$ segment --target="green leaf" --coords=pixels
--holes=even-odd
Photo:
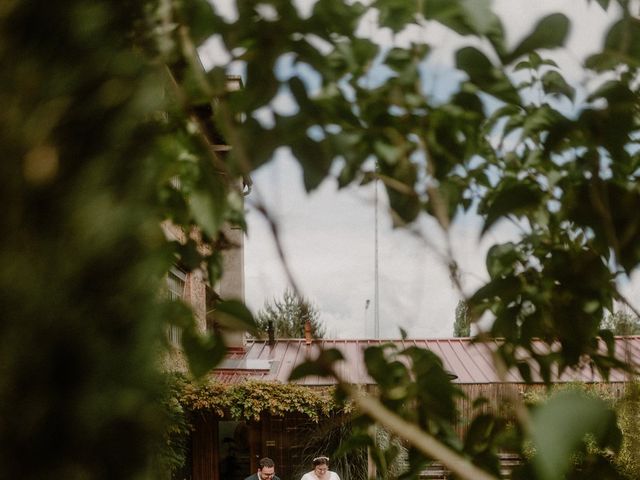
[[[559,13],[555,13],[545,17],[539,21],[532,32],[525,38],[520,43],[504,60],[508,63],[521,56],[539,49],[551,49],[559,47],[563,45],[567,36],[570,25],[570,20],[564,15]]]
[[[563,95],[573,101],[575,97],[575,88],[571,87],[562,76],[560,73],[554,70],[550,70],[542,76],[541,80],[543,88],[546,94],[559,95]]]
[[[416,194],[409,194],[401,193],[391,186],[384,186],[389,199],[390,209],[404,222],[409,223],[415,220],[420,213],[422,205],[419,198]],[[394,218],[394,226],[403,222],[398,222]]]
[[[226,348],[220,336],[197,332],[194,328],[187,328],[182,331],[182,344],[183,350],[187,358],[190,370],[194,377],[198,378],[203,376],[220,363],[226,354]]]
[[[208,279],[207,279],[210,285],[214,285],[221,278],[223,271],[223,264],[222,253],[216,249],[210,256],[206,257]]]
[[[308,376],[313,376],[326,377],[331,375],[332,371],[325,366],[314,361],[308,361],[300,364],[295,367],[292,371],[289,377],[290,381],[300,380]]]
[[[457,413],[456,398],[464,395],[452,382],[453,378],[450,372],[446,371],[442,361],[438,355],[430,350],[412,346],[401,352],[411,359],[412,375],[407,378],[407,382],[412,382],[412,377],[416,385],[419,398],[429,412],[431,419],[445,423],[454,419]]]
[[[614,104],[618,102],[631,103],[634,101],[634,95],[625,84],[617,80],[612,80],[605,82],[601,85],[592,93],[587,97],[587,101],[593,102],[601,98],[606,99],[609,104]]]
[[[640,19],[634,17],[628,16],[613,25],[607,34],[605,42],[604,53],[614,56],[618,61],[617,63],[628,63],[635,66],[640,66]]]
[[[517,362],[516,366],[521,376],[525,383],[532,383],[532,377],[530,364],[526,362],[527,361]]]
[[[559,68],[557,63],[554,61],[550,59],[542,59],[540,63],[543,65],[546,65],[551,66],[555,68]]]
[[[222,196],[218,195],[214,192],[207,190],[195,190],[190,197],[190,207],[197,224],[201,226],[207,234],[213,238],[217,236],[219,230],[223,223],[224,215],[223,200]]]
[[[200,266],[203,258],[198,249],[198,244],[194,240],[189,238],[186,244],[182,245],[178,244],[177,248],[178,258],[180,265],[187,269],[188,271],[192,271]]]
[[[504,421],[491,414],[480,414],[474,418],[466,433],[464,441],[464,449],[466,453],[472,456],[474,463],[481,467],[492,474],[498,479],[500,476],[500,461],[494,452],[496,448],[495,441],[497,436],[503,431]]]
[[[524,123],[527,118],[523,112],[519,114],[515,114],[508,119],[504,126],[502,134],[503,138],[510,134],[512,132],[522,127]]]
[[[163,316],[166,317],[169,324],[174,325],[183,329],[191,328],[194,324],[194,319],[192,310],[183,302],[179,300],[169,300],[162,303],[163,311]]]
[[[248,154],[252,161],[252,167],[256,168],[271,160],[274,151],[284,142],[288,141],[288,136],[281,133],[281,131],[288,132],[287,118],[276,114],[275,117],[276,124],[273,129],[264,129],[257,120],[252,117],[247,117],[244,121],[240,130],[242,143],[245,147]],[[233,153],[233,149],[230,155],[234,158]]]
[[[456,66],[466,72],[474,83],[480,80],[480,83],[483,84],[492,79],[494,75],[494,67],[488,58],[480,51],[473,47],[466,47],[456,51]]]
[[[521,334],[518,322],[519,307],[515,306],[497,310],[496,317],[492,326],[492,334],[498,337],[502,337],[511,342],[517,342]],[[509,288],[511,291],[496,292],[500,297],[496,299],[499,305],[509,303],[513,298],[522,293],[514,288],[521,288],[522,284],[513,275],[497,281],[503,284],[502,288]],[[505,361],[509,360],[508,365],[512,365],[514,363],[512,359],[508,357],[504,357]],[[502,349],[501,352],[504,356],[506,353],[506,349]],[[495,279],[492,283],[496,283]]]
[[[189,206],[196,222],[211,238],[217,238],[220,229],[224,221],[227,204],[227,185],[224,179],[220,175],[213,172],[211,166],[202,161],[201,166],[202,174],[197,186],[191,194],[189,198]]]
[[[417,10],[414,2],[403,0],[376,0],[372,7],[377,9],[379,13],[379,25],[388,27],[394,32],[398,32],[402,30],[410,23],[414,20]]]
[[[376,140],[373,145],[374,151],[379,158],[386,163],[390,165],[397,163],[398,159],[403,155],[403,151],[400,147],[386,142],[382,140]]]
[[[215,311],[216,320],[225,328],[233,330],[243,330],[255,333],[256,325],[253,315],[243,302],[231,299],[233,300],[226,300],[216,304]]]
[[[485,113],[484,109],[485,105],[476,93],[472,93],[463,91],[459,91],[451,98],[451,104],[461,107],[464,110],[459,114],[460,118],[466,121],[473,119],[479,121],[484,117]]]
[[[467,73],[471,82],[484,91],[507,103],[519,103],[520,99],[516,90],[509,79],[503,71],[493,66],[489,59],[480,51],[473,47],[465,47],[456,52],[456,66]]]
[[[371,377],[375,379],[377,383],[384,385],[388,385],[392,379],[387,375],[389,363],[385,356],[385,346],[373,346],[365,349],[364,352],[364,359],[367,371]]]
[[[553,130],[555,125],[563,124],[567,119],[548,105],[544,105],[532,111],[524,118],[523,129],[521,135],[521,139],[524,139],[530,136],[537,136],[543,132]]]
[[[522,284],[517,277],[509,276],[505,278],[499,278],[493,279],[478,289],[468,301],[469,305],[474,309],[481,304],[491,304],[491,302],[499,298],[510,298],[520,293],[522,286]],[[482,312],[481,308],[478,312]]]
[[[597,72],[601,72],[612,69],[617,66],[620,62],[616,56],[609,53],[596,53],[586,58],[585,63],[586,67]]]
[[[376,56],[380,50],[380,46],[373,42],[372,40],[364,38],[353,38],[351,42],[352,51],[355,61],[363,68],[369,64]]]
[[[529,53],[528,57],[531,64],[531,67],[535,70],[536,70],[543,64],[543,60],[542,59],[538,53],[534,51],[533,51]]]
[[[485,397],[481,396],[483,397],[478,397],[473,400],[472,404],[472,408],[477,409],[485,406],[490,405],[490,400]]]
[[[339,350],[331,348],[333,349],[322,350],[317,359],[316,360],[304,362],[293,369],[288,380],[298,380],[311,375],[315,375],[323,377],[327,377],[333,375],[333,364],[338,361],[345,359]]]
[[[640,224],[637,218],[637,212],[640,205],[640,195],[634,187],[622,187],[613,183],[609,183],[606,189],[595,189],[591,184],[582,185],[569,192],[565,205],[567,217],[578,224],[590,227],[594,232],[595,240],[605,248],[613,248],[608,242],[608,236],[613,234],[617,240],[615,247],[616,260],[627,272],[631,272],[640,262]],[[593,215],[594,209],[600,203],[608,206],[609,217],[604,218],[600,215]]]
[[[483,236],[497,220],[507,215],[528,212],[538,207],[542,199],[542,195],[538,187],[527,183],[517,183],[503,187],[492,200],[486,212],[486,219],[482,231]]]
[[[277,94],[280,85],[274,73],[273,63],[274,59],[268,58],[261,58],[261,61],[253,61],[247,62],[246,74],[244,88],[234,98],[237,103],[237,108],[241,111],[245,110],[250,111],[255,110],[262,106],[267,104],[272,101]]]
[[[501,118],[505,117],[512,118],[513,116],[517,116],[523,112],[522,108],[516,105],[507,104],[501,107],[494,111],[491,115],[486,121],[486,131],[490,133],[492,129]]]
[[[426,20],[434,20],[441,23],[456,32],[462,35],[466,35],[474,33],[465,20],[460,2],[448,0],[431,0],[423,2],[423,13]]]
[[[486,262],[487,270],[491,278],[496,278],[513,273],[516,261],[519,259],[519,253],[515,244],[511,242],[508,242],[504,244],[498,244],[491,247],[487,253]]]
[[[331,160],[326,154],[323,142],[318,142],[307,137],[292,140],[291,147],[292,152],[299,162],[303,170],[303,175],[304,183],[307,193],[318,187],[328,174],[331,162]]]
[[[413,56],[411,51],[405,48],[400,48],[394,47],[386,55],[384,63],[394,70],[400,72],[404,70],[409,65],[413,62]]]
[[[302,80],[298,76],[293,76],[289,81],[289,87],[300,109],[305,112],[306,115],[310,116],[314,116],[318,111],[317,107],[312,103],[307,94],[306,88]]]
[[[491,0],[462,0],[460,4],[462,15],[465,20],[467,25],[478,35],[483,35],[493,30],[499,20],[497,16],[491,9]]]
[[[598,332],[599,337],[603,340],[607,348],[607,352],[609,356],[613,357],[615,353],[615,339],[614,334],[611,330],[607,329],[603,329]]]
[[[616,423],[615,415],[603,400],[590,397],[576,391],[571,391],[559,394],[552,398],[544,405],[535,410],[532,415],[532,437],[536,451],[533,463],[542,480],[561,480],[571,465],[571,455],[576,452],[583,442],[586,434],[592,434],[599,444],[610,444],[615,447],[615,436],[619,437],[620,433]]]
[[[216,33],[216,27],[222,26],[222,20],[216,16],[211,4],[206,0],[196,0],[192,1],[176,3],[181,7],[181,13],[186,17],[185,20],[188,25],[190,34],[197,44],[199,44]]]

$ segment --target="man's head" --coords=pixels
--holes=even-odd
[[[258,464],[258,477],[262,480],[270,480],[274,477],[275,473],[275,464],[273,460],[269,458],[265,457],[260,460]]]

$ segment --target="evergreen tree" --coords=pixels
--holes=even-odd
[[[601,323],[601,328],[604,329],[611,330],[614,334],[623,336],[628,335],[636,335],[640,334],[640,319],[628,311],[620,310],[613,313],[608,313],[603,319]]]
[[[467,304],[464,300],[460,300],[456,307],[455,314],[454,333],[454,337],[470,337],[470,321],[468,313],[468,308]]]
[[[308,299],[287,288],[284,292],[281,299],[273,299],[272,303],[265,302],[264,306],[257,314],[256,321],[261,338],[266,338],[268,335],[270,321],[274,332],[275,338],[303,338],[305,334],[305,324],[308,320],[311,325],[311,333],[313,338],[323,338],[325,334],[325,328],[319,318],[319,310]]]

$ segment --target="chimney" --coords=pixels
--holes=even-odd
[[[273,322],[272,320],[269,320],[267,325],[268,343],[269,346],[273,346],[275,343],[275,338]]]
[[[244,234],[242,230],[236,227],[227,225],[223,227],[223,233],[233,247],[224,251],[222,258],[223,270],[223,274],[218,286],[218,290],[221,298],[226,299],[236,299],[244,301]],[[224,333],[225,337],[225,341],[230,350],[234,350],[241,351],[245,349],[246,342],[244,332],[240,331],[228,331]]]
[[[305,330],[305,344],[307,345],[311,345],[312,341],[311,328],[311,324],[309,320],[308,319],[305,323],[304,332]]]

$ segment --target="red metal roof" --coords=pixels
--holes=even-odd
[[[500,379],[493,365],[492,355],[499,342],[475,343],[469,338],[447,338],[443,339],[371,340],[315,340],[307,346],[304,339],[277,340],[271,347],[266,341],[248,341],[244,352],[231,352],[224,363],[211,373],[217,381],[228,383],[237,383],[248,379],[286,383],[293,368],[308,359],[315,359],[322,348],[326,349],[335,348],[341,351],[345,359],[337,364],[338,373],[350,383],[365,385],[374,383],[367,373],[362,354],[363,350],[369,346],[391,343],[402,349],[414,346],[434,351],[442,360],[446,369],[458,377],[453,382],[465,384],[508,383],[524,383],[515,369],[509,371],[505,380]],[[616,356],[627,361],[636,366],[640,365],[640,335],[627,337],[616,337]],[[582,381],[587,382],[599,382],[603,380],[597,372],[586,363],[582,368],[564,372],[562,376],[553,381],[560,382]],[[312,386],[332,385],[336,380],[314,376],[310,376],[294,383]],[[624,372],[611,371],[609,382],[622,382],[628,379]],[[540,381],[540,376],[536,365],[532,363],[532,374],[535,381]],[[540,348],[545,348],[541,341]]]

